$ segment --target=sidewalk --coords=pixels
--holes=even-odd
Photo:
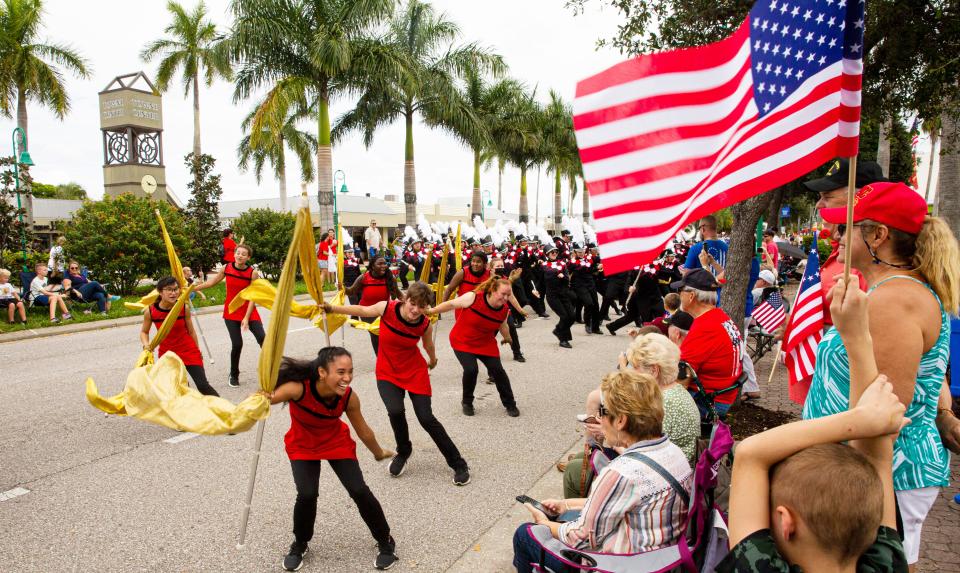
[[[118,327],[142,323],[142,315],[134,315],[113,319],[76,323],[65,322],[58,325],[35,330],[30,329],[0,334],[0,344],[32,339],[63,335]],[[196,315],[203,315],[223,312],[223,305],[217,305],[198,308],[192,312]],[[299,302],[310,299],[310,294],[296,295],[293,299]],[[336,293],[328,290],[325,295],[331,297]]]

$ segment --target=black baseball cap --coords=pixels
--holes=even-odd
[[[682,330],[689,331],[693,323],[694,319],[690,314],[681,310],[674,313],[670,316],[664,319],[663,323],[669,326],[674,326]]]
[[[677,290],[687,287],[702,291],[717,291],[720,287],[715,277],[708,271],[704,269],[694,269],[689,272],[679,281],[671,283],[671,288]]]
[[[809,190],[820,193],[848,186],[849,166],[849,160],[845,158],[838,158],[832,164],[824,177],[807,181],[802,184]],[[884,182],[889,181],[884,177],[882,167],[876,161],[857,161],[855,187],[860,188],[875,182]]]

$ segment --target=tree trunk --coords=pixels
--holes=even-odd
[[[528,210],[527,187],[527,167],[522,165],[521,170],[520,199],[519,200],[519,221],[525,223],[529,221]]]
[[[785,187],[780,187],[770,192],[771,197],[770,204],[766,217],[768,228],[771,228],[779,234],[780,220],[780,212],[785,193]]]
[[[554,204],[554,222],[558,227],[561,222],[561,204],[562,200],[561,181],[562,176],[559,170],[555,170]]]
[[[589,206],[589,194],[584,180],[583,182],[583,189],[581,190],[582,196],[582,203],[583,211],[582,216],[584,222],[589,222],[590,215]],[[575,186],[576,184],[576,177],[571,177],[571,183]]]
[[[23,130],[24,136],[28,135],[28,115],[26,97],[25,92],[22,88],[18,88],[17,97],[17,126]],[[23,143],[22,150],[28,150],[28,138],[25,137]]]
[[[330,136],[329,103],[326,90],[322,92],[320,101],[318,121],[317,179],[318,183],[318,200],[320,212],[320,226],[324,229],[333,228],[333,192],[332,148]]]
[[[768,209],[772,193],[765,193],[731,206],[734,222],[732,229],[725,271],[726,283],[722,290],[721,301],[722,307],[742,332],[745,314],[745,303],[748,290],[753,286],[749,284],[750,269],[756,248],[756,228],[760,218]]]
[[[406,140],[405,145],[404,184],[405,220],[406,225],[415,227],[417,223],[416,200],[416,186],[414,160],[413,133],[413,114],[412,110],[408,108],[405,117]]]
[[[195,161],[199,161],[201,153],[201,138],[200,115],[199,88],[198,76],[194,74],[193,81],[193,100],[194,122],[194,133],[193,150]]]
[[[878,140],[877,161],[881,167],[884,175],[889,177],[890,173],[890,156],[891,152],[889,134],[892,129],[892,120],[888,119],[881,122],[879,129]]]
[[[502,195],[502,183],[503,175],[505,168],[505,159],[501,157],[498,157],[498,198],[497,207],[499,211],[503,212]]]
[[[948,152],[940,156],[937,199],[935,206],[935,214],[945,219],[956,237],[960,237],[960,131],[958,131],[958,122],[947,113],[943,113],[941,117],[941,146],[947,148]]]
[[[480,148],[474,149],[473,180],[471,211],[470,220],[472,221],[474,217],[482,216],[482,199],[480,187],[480,173],[481,167]]]
[[[279,151],[278,162],[280,167],[279,170],[279,184],[280,206],[280,212],[282,213],[287,211],[287,184],[284,154],[284,141],[281,136],[279,139]]]
[[[17,142],[23,146],[19,150],[21,152],[28,150],[28,117],[27,104],[25,92],[22,88],[18,88],[17,97],[17,126],[22,129],[24,136],[22,141]],[[33,210],[32,195],[28,186],[21,182],[21,206],[25,210],[24,221],[28,228],[33,228]],[[18,149],[14,149],[14,160],[19,162]]]
[[[929,203],[934,198],[930,196],[934,171],[934,166],[937,150],[937,145],[939,137],[939,129],[935,128],[930,131],[930,140],[931,138],[928,172],[926,180],[924,196],[925,200]]]

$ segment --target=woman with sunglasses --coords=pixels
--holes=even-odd
[[[95,301],[101,314],[107,314],[110,310],[112,302],[118,301],[120,297],[116,295],[109,295],[107,291],[99,282],[89,280],[82,275],[81,269],[79,263],[75,260],[70,260],[68,266],[66,278],[70,279],[73,289],[86,301]]]
[[[839,246],[838,259],[841,264],[849,260],[853,268],[859,270],[867,284],[870,335],[878,369],[887,376],[906,409],[905,416],[913,421],[901,431],[894,445],[894,486],[904,527],[904,546],[909,564],[918,562],[921,528],[942,487],[947,486],[950,475],[949,458],[937,428],[938,408],[950,408],[943,394],[951,331],[949,317],[960,311],[960,247],[944,219],[928,216],[924,198],[902,183],[879,182],[866,185],[857,191],[849,243],[846,234],[846,207],[821,209],[821,216],[826,222],[838,225]],[[848,356],[836,327],[826,331],[817,349],[815,372],[802,414],[805,419],[820,418],[848,410],[866,389],[851,383]],[[846,288],[858,288],[854,276],[847,285],[840,279],[831,296],[841,295]]]
[[[171,351],[180,358],[200,393],[205,395],[220,396],[209,383],[206,376],[202,358],[188,303],[181,308],[172,328],[158,346],[159,356]],[[140,339],[144,350],[149,350],[151,324],[159,329],[180,296],[181,289],[175,277],[168,276],[160,279],[155,286],[160,295],[155,302],[144,310]]]

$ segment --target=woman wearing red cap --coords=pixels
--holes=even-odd
[[[839,261],[850,259],[852,267],[860,271],[868,283],[868,295],[860,294],[855,278],[848,285],[859,292],[847,293],[843,302],[868,296],[870,335],[878,369],[890,379],[912,422],[901,431],[895,445],[893,477],[904,528],[904,547],[910,564],[918,562],[921,526],[950,473],[949,458],[935,424],[949,352],[950,314],[957,315],[960,299],[960,248],[944,220],[927,216],[927,202],[905,184],[881,182],[862,187],[855,195],[851,241],[846,241],[846,208],[822,209],[823,220],[836,225],[840,238]],[[864,388],[852,385],[847,354],[836,328],[827,331],[818,347],[815,373],[803,412],[804,418],[819,418],[846,410],[861,397]],[[831,296],[844,297],[847,286],[841,278]]]

